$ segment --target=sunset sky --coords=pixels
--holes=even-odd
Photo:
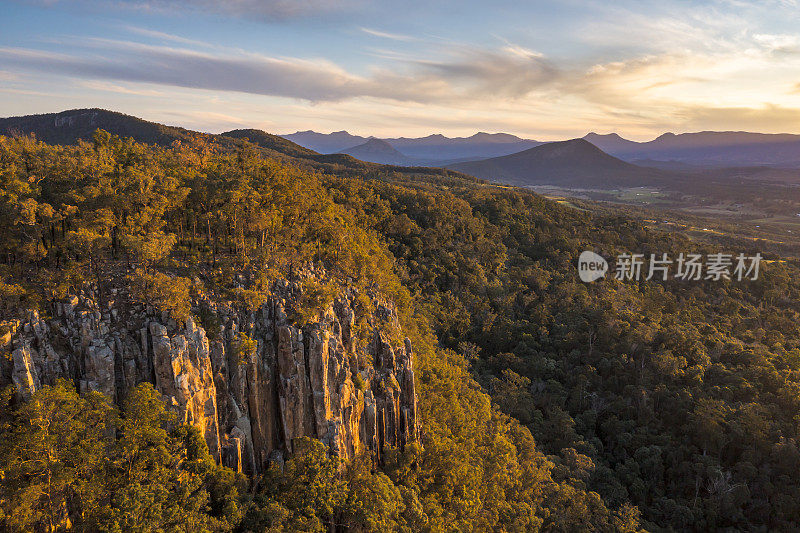
[[[385,136],[470,135],[478,131],[502,131],[541,140],[581,136],[590,131],[614,132],[641,141],[667,131],[734,130],[800,133],[800,8],[794,0],[753,2],[734,0],[699,2],[673,0],[520,2],[442,2],[435,0],[402,2],[330,1],[104,0],[48,1],[0,3],[0,117],[49,112],[82,107],[102,107],[169,124],[212,132],[254,126],[277,134],[309,129],[325,132],[345,129],[355,134]]]

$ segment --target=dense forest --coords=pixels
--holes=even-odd
[[[800,485],[794,475],[799,465],[800,351],[798,266],[792,262],[770,261],[757,282],[604,281],[589,285],[579,282],[574,263],[585,248],[604,254],[715,251],[681,237],[649,230],[630,218],[571,209],[524,190],[493,186],[444,171],[435,173],[379,166],[319,166],[277,157],[243,138],[222,143],[192,135],[166,146],[143,144],[99,130],[90,142],[54,147],[30,137],[0,137],[0,311],[8,320],[31,308],[47,314],[48,303],[91,283],[100,289],[119,279],[131,287],[131,298],[153,304],[179,319],[190,314],[194,279],[232,300],[260,298],[272,280],[292,277],[294,269],[310,262],[323,264],[338,282],[376,290],[397,304],[400,321],[416,347],[423,443],[397,451],[378,469],[366,456],[342,465],[311,439],[283,466],[252,480],[215,463],[194,428],[178,424],[150,385],[141,384],[117,407],[99,393],[78,394],[72,382],[51,383],[21,403],[10,386],[4,391],[0,416],[0,520],[7,531],[158,531],[485,531],[789,530],[800,524]]]

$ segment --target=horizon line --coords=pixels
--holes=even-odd
[[[448,139],[466,139],[479,134],[494,135],[509,135],[517,137],[522,141],[529,141],[547,143],[578,139],[582,139],[590,135],[608,136],[615,135],[626,141],[642,144],[654,141],[664,136],[671,135],[675,136],[706,133],[729,134],[744,134],[774,136],[795,136],[800,137],[800,133],[780,132],[766,132],[742,130],[705,130],[676,132],[672,131],[666,131],[646,140],[634,140],[612,129],[607,133],[599,133],[597,129],[578,137],[561,138],[546,140],[521,135],[529,135],[502,131],[491,132],[485,131],[477,131],[471,135],[461,135],[449,136],[440,132],[414,137],[413,136],[399,135],[395,137],[382,137],[351,132],[346,129],[334,130],[326,133],[315,129],[297,130],[290,133],[274,133],[268,130],[253,126],[247,126],[215,132],[189,128],[183,125],[173,124],[156,119],[151,119],[117,110],[98,107],[85,107],[22,115],[16,115],[0,117],[1,120],[47,115],[56,115],[71,112],[97,110],[120,114],[169,127],[174,127],[211,135],[217,135],[239,129],[253,129],[277,136],[284,137],[301,133],[314,133],[322,135],[330,135],[336,133],[342,133],[368,140],[374,138],[382,140],[395,139],[407,139],[414,140],[438,135]]]

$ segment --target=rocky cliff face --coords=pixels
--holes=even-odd
[[[411,341],[393,343],[385,331],[398,331],[397,316],[391,305],[372,298],[369,333],[362,340],[354,333],[356,291],[352,289],[343,290],[331,305],[319,313],[318,320],[302,326],[289,317],[301,285],[282,281],[254,312],[204,297],[194,302],[193,311],[201,317],[208,331],[191,318],[180,325],[144,306],[127,303],[123,293],[115,291],[99,305],[92,290],[53,304],[51,318],[31,311],[26,319],[6,323],[0,343],[10,357],[2,359],[2,382],[15,384],[22,399],[29,397],[37,388],[61,378],[74,381],[81,390],[98,390],[119,403],[129,389],[144,381],[151,382],[185,422],[196,425],[202,432],[214,458],[228,466],[251,474],[260,472],[270,460],[281,462],[300,436],[316,437],[329,445],[332,453],[346,459],[368,449],[379,462],[386,447],[401,447],[419,439]]]

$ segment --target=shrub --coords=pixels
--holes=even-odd
[[[132,297],[155,307],[160,310],[169,311],[176,321],[183,322],[189,317],[191,308],[190,299],[191,280],[178,276],[171,276],[158,272],[148,273],[138,268],[129,278],[131,282],[131,293]]]
[[[257,349],[257,341],[251,338],[243,332],[240,332],[237,337],[236,341],[234,345],[235,354],[238,358],[239,364],[246,364],[248,359]]]
[[[360,374],[361,373],[357,373],[354,375],[353,382],[357,389],[363,392],[366,388],[366,383],[365,381]]]
[[[302,283],[302,293],[296,304],[295,311],[300,322],[305,324],[314,321],[320,314],[320,313],[332,303],[338,292],[338,287],[332,282],[319,282],[311,278],[306,278]]]

